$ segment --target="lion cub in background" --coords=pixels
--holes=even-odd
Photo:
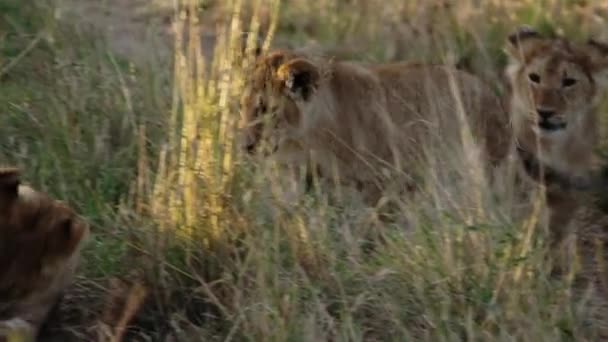
[[[79,257],[79,249],[88,233],[88,225],[82,220],[67,206],[25,185],[20,185],[20,175],[18,170],[13,168],[0,168],[0,341],[6,341],[11,334],[18,333],[30,339],[35,339],[49,312],[59,299],[63,290],[71,283]]]
[[[338,174],[341,182],[356,185],[372,205],[387,189],[409,188],[398,180],[405,174],[412,174],[420,161],[441,150],[451,149],[440,160],[460,158],[463,144],[462,127],[469,128],[486,164],[497,164],[507,156],[510,146],[511,136],[508,115],[497,95],[477,77],[447,66],[410,63],[406,62],[374,65],[342,61],[295,51],[276,51],[259,57],[245,88],[241,109],[245,138],[244,146],[250,153],[259,152],[288,164],[306,163],[312,155],[322,176],[329,177]],[[415,170],[422,175],[429,169]]]
[[[577,195],[577,190],[592,190],[602,183],[597,178],[598,165],[594,151],[599,141],[599,118],[598,107],[608,85],[608,46],[592,40],[584,44],[578,44],[563,38],[546,37],[528,28],[523,28],[509,36],[506,50],[510,60],[505,72],[511,84],[510,111],[520,156],[529,175],[536,180],[543,178],[547,186],[546,197],[550,212],[549,225],[554,243],[559,242],[567,235],[570,222],[580,204]]]

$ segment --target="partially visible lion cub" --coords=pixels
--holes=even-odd
[[[510,108],[519,154],[530,176],[537,180],[543,179],[548,186],[547,201],[550,209],[549,224],[556,243],[564,237],[572,215],[578,205],[575,192],[593,187],[598,164],[594,152],[599,140],[599,119],[598,106],[608,84],[608,46],[592,40],[584,44],[577,44],[566,39],[545,37],[529,28],[523,28],[509,36],[506,50],[510,59],[506,72],[511,87]]]
[[[506,157],[509,150],[511,133],[508,116],[499,99],[487,85],[473,75],[446,66],[403,63],[368,65],[336,60],[295,51],[275,51],[259,58],[246,85],[242,100],[242,117],[245,130],[244,147],[251,153],[262,151],[286,163],[305,163],[312,158],[316,162],[322,176],[340,175],[340,180],[357,185],[372,202],[404,171],[414,171],[414,162],[436,149],[455,148],[463,144],[463,127],[469,128],[488,164],[496,164]]]
[[[58,300],[62,292],[72,280],[79,256],[79,248],[88,233],[88,225],[82,220],[67,206],[25,185],[20,185],[19,170],[11,168],[0,168],[0,341],[5,341],[13,334],[19,334],[30,339],[35,339],[50,310]]]

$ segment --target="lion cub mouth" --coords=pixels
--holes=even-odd
[[[567,123],[563,122],[559,122],[557,123],[549,121],[551,120],[543,119],[545,120],[540,120],[538,123],[539,128],[543,131],[548,132],[553,132],[563,130],[567,127]]]

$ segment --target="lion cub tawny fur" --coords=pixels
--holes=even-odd
[[[608,46],[592,40],[582,44],[558,37],[546,37],[528,28],[523,28],[509,36],[506,48],[509,59],[506,74],[510,83],[510,113],[519,151],[525,165],[536,165],[527,173],[538,181],[543,175],[547,186],[547,201],[550,211],[549,226],[557,242],[564,237],[572,215],[578,206],[575,191],[592,185],[598,166],[594,151],[599,139],[599,120],[598,107],[608,85]]]
[[[246,85],[242,100],[242,117],[245,134],[244,147],[250,152],[260,152],[284,162],[301,164],[313,158],[322,177],[338,175],[341,181],[357,185],[373,200],[401,175],[413,171],[415,162],[436,149],[462,144],[461,126],[468,126],[489,164],[498,163],[508,154],[510,139],[508,116],[499,99],[487,85],[473,75],[445,66],[402,63],[367,65],[353,62],[341,61],[296,51],[275,51],[259,58]]]
[[[59,299],[63,291],[72,281],[79,257],[79,249],[88,233],[88,225],[67,206],[28,186],[20,184],[20,175],[18,170],[13,168],[0,168],[0,341],[6,340],[8,335],[17,331],[32,339],[36,338],[41,326],[47,318],[50,311]]]

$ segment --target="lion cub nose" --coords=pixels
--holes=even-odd
[[[537,108],[537,112],[542,119],[548,119],[555,115],[555,111],[550,109],[539,108],[538,110]]]

